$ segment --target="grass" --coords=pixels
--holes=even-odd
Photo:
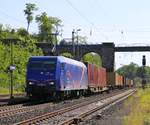
[[[9,88],[0,87],[0,95],[5,94],[9,94],[10,92],[9,93]],[[18,91],[14,90],[14,92],[13,90],[14,94],[19,93],[21,93],[21,91]]]
[[[136,94],[132,97],[131,97],[125,102],[125,106],[129,106],[130,104],[130,114],[129,112],[128,116],[125,117],[123,122],[124,124],[125,125],[150,125],[150,88],[146,88],[145,90],[141,89],[138,90]]]
[[[9,94],[9,90],[5,88],[0,87],[0,94]]]

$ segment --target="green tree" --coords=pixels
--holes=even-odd
[[[59,55],[70,58],[74,58],[73,57],[71,54],[71,53],[66,52]]]
[[[24,88],[23,88],[25,81],[26,66],[28,59],[30,56],[43,55],[42,50],[38,48],[37,47],[35,44],[37,42],[35,38],[32,37],[32,35],[24,36],[24,31],[27,31],[23,29],[23,30],[21,29],[16,32],[15,30],[14,33],[10,32],[10,29],[4,28],[2,26],[2,30],[0,33],[0,37],[1,39],[5,39],[10,37],[15,38],[13,37],[21,39],[18,41],[14,42],[13,49],[13,60],[15,67],[16,65],[16,69],[14,72],[14,86],[15,90],[24,91]],[[11,61],[10,58],[11,54],[10,49],[10,43],[7,41],[1,41],[0,39],[0,91],[1,93],[1,88],[5,88],[8,90],[9,90],[10,76],[10,72],[7,70],[10,65]]]
[[[126,77],[133,79],[137,76],[137,71],[139,67],[138,65],[132,62],[133,63],[131,63],[128,65],[126,65],[122,67],[117,70],[118,73],[125,76]]]
[[[28,34],[27,30],[23,28],[19,28],[17,31],[17,34],[23,37],[27,36]]]
[[[98,54],[94,53],[89,53],[85,55],[84,55],[82,59],[83,62],[86,62],[97,65],[98,67],[102,66],[102,62],[101,58]]]
[[[49,17],[46,12],[44,12],[40,15],[36,16],[36,22],[38,23],[39,31],[39,41],[42,42],[49,42],[53,44],[58,40],[54,40],[55,38],[53,34],[54,33],[56,33],[57,32],[59,27],[62,26],[61,23],[62,21],[59,19],[55,17]]]
[[[143,71],[143,67],[139,67],[137,70],[137,76],[141,78],[142,78],[142,77],[144,73],[145,77],[149,77],[150,75],[150,67],[146,66],[145,66]]]
[[[39,10],[38,9],[35,4],[27,3],[26,4],[26,10],[25,8],[24,12],[26,16],[27,22],[27,32],[28,32],[30,24],[33,20],[33,11]]]

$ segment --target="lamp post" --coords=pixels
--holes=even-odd
[[[11,38],[13,39],[7,39],[10,43],[10,54],[11,52],[10,62],[11,62],[9,67],[10,75],[10,99],[11,99],[15,98],[13,96],[13,72],[15,69],[14,63],[13,60],[13,46],[14,42],[15,42],[19,39],[15,39]]]
[[[73,58],[75,58],[75,46],[74,39],[75,29],[73,29],[72,34],[72,48]]]
[[[76,55],[78,57],[76,58],[78,61],[79,53],[79,41],[78,32],[82,30],[81,29],[77,29],[75,32],[75,29],[73,29],[72,34],[72,49],[73,57],[74,59]],[[76,36],[77,40],[77,47],[75,49],[75,33],[77,37]],[[77,51],[76,53],[75,55],[75,51]]]
[[[15,98],[13,96],[13,71],[16,69],[14,65],[13,58],[13,44],[19,40],[20,39],[16,38],[13,36],[14,30],[12,30],[11,34],[8,38],[1,40],[4,41],[6,43],[10,44],[10,64],[8,68],[8,70],[10,73],[10,99],[11,99]]]
[[[77,55],[77,60],[79,60],[79,39],[78,32],[82,30],[81,29],[77,29],[77,53],[76,57]]]

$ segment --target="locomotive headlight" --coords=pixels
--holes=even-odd
[[[54,82],[49,82],[50,85],[54,85]]]
[[[29,82],[29,85],[33,85],[35,83],[33,82]]]

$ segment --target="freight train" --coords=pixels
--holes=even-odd
[[[44,97],[59,98],[63,98],[69,96],[73,96],[73,97],[77,96],[106,91],[109,92],[110,89],[118,88],[122,88],[125,86],[131,86],[132,83],[133,85],[133,81],[122,76],[114,72],[106,72],[106,69],[102,67],[98,67],[95,65],[87,63],[83,63],[72,59],[61,56],[33,56],[29,58],[27,66],[26,79],[26,92],[28,96],[35,97],[40,96]]]

